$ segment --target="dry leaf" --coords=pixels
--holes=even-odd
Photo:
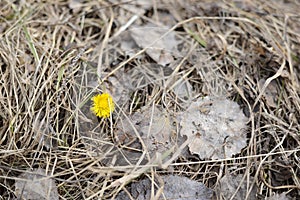
[[[39,168],[37,169],[32,170],[34,171],[28,170],[24,173],[21,174],[16,181],[15,186],[15,192],[17,197],[21,199],[41,199],[54,200],[58,200],[59,198],[57,187],[54,180],[49,177],[46,173],[44,169]]]
[[[174,88],[174,90],[173,90],[177,98],[179,98],[181,101],[186,102],[187,102],[192,99],[193,95],[192,89],[193,90],[192,86],[188,80],[183,80],[185,81],[180,81]]]
[[[164,81],[166,77],[172,73],[172,69],[168,67],[163,67],[160,65],[153,63],[154,64],[145,64],[131,69],[126,71],[122,69],[118,70],[114,75],[109,77],[106,83],[106,88],[114,98],[114,101],[121,106],[125,104],[129,99],[131,94],[137,90],[147,86],[147,85],[152,84],[163,85]]]
[[[33,126],[34,134],[32,138],[35,139],[36,142],[39,143],[39,146],[43,145],[47,150],[49,150],[57,147],[56,133],[55,133],[54,129],[50,123],[49,123],[45,117],[45,113],[41,110],[36,114],[36,117],[33,123]]]
[[[266,88],[264,92],[263,96],[265,99],[268,106],[275,108],[277,107],[277,105],[276,101],[278,96],[278,92],[276,87],[276,83],[275,81],[271,81],[269,85]],[[261,79],[258,83],[258,87],[260,92],[262,92],[263,87],[266,81],[265,79]]]
[[[220,181],[220,190],[219,194],[222,195],[223,198],[220,199],[244,200],[249,190],[247,187],[252,184],[253,180],[254,181],[252,177],[250,177],[250,183],[247,183],[247,176],[243,181],[243,176],[245,175],[240,174],[236,176],[235,176],[228,174],[227,173]],[[256,195],[257,187],[254,185],[253,189],[252,189],[248,198],[249,199],[255,199]],[[237,188],[239,190],[236,192]],[[234,193],[236,195],[233,197]]]
[[[130,94],[133,90],[131,82],[129,78],[126,73],[117,73],[117,76],[119,77],[113,76],[111,76],[109,77],[107,82],[106,87],[110,94],[112,94],[114,101],[115,102],[120,106],[124,105],[129,99],[130,98]]]
[[[267,198],[267,200],[291,200],[292,198],[288,196],[287,196],[285,192],[284,192],[280,194],[275,193],[277,194],[272,195],[272,196]]]
[[[72,9],[78,9],[82,7],[82,2],[84,1],[80,0],[70,0],[68,4],[69,8]]]
[[[120,42],[120,47],[124,53],[126,55],[130,57],[134,56],[138,51],[138,47],[134,40],[133,39],[128,31],[126,31],[122,33],[117,37],[119,44]],[[140,58],[138,55],[137,58]]]
[[[120,119],[117,124],[117,130],[115,134],[117,138],[116,138],[118,143],[124,145],[130,143],[131,147],[138,147],[139,145],[135,143],[131,143],[132,140],[138,142],[138,140],[132,125],[134,126],[136,130],[140,135],[147,148],[148,152],[152,155],[157,152],[162,153],[170,149],[174,145],[174,141],[172,141],[172,135],[174,132],[170,116],[165,112],[161,111],[157,106],[144,108],[130,116],[131,122],[130,122],[125,118]]]
[[[237,103],[226,99],[213,97],[205,97],[199,99],[191,104],[187,110],[183,113],[181,123],[180,121],[181,128],[180,132],[182,136],[186,135],[191,141],[189,148],[190,152],[199,155],[201,159],[209,158],[216,159],[228,158],[235,154],[239,153],[241,149],[246,146],[246,136],[243,130],[246,126],[247,119],[239,107]]]
[[[131,12],[141,16],[142,15],[147,11],[145,10],[151,9],[153,2],[148,0],[136,0],[133,2],[128,2],[128,0],[109,0],[111,3],[116,5],[119,4],[125,9]]]
[[[159,192],[158,189],[163,188],[163,192],[159,195],[160,199],[165,199],[188,200],[210,200],[213,195],[213,191],[205,186],[204,184],[190,179],[186,177],[182,177],[174,175],[161,176],[162,181],[157,181],[160,188],[155,187],[154,191],[154,195]],[[143,179],[138,182],[134,183],[127,187],[132,198],[139,200],[151,199],[152,186],[152,182],[148,179]],[[117,196],[116,200],[125,200],[130,199],[127,193],[122,192]]]
[[[177,45],[180,43],[176,40],[175,35],[174,31],[169,33],[168,34],[159,40],[158,39],[164,35],[169,29],[170,28],[164,27],[157,27],[156,25],[146,24],[148,25],[141,26],[137,26],[131,29],[130,30],[131,35],[139,47],[143,48],[147,48],[146,53],[154,60],[159,64],[163,65],[164,66],[174,61],[173,54],[177,54]],[[157,39],[158,41],[153,44]]]

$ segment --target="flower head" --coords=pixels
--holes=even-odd
[[[114,110],[115,109],[113,100],[110,94],[106,93],[102,93],[104,94],[99,94],[93,97],[92,96],[93,105],[91,109],[93,111],[96,116],[106,118],[110,116],[110,115]]]

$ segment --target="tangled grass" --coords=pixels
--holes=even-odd
[[[0,1],[0,73],[1,79],[0,92],[0,194],[3,199],[16,198],[14,183],[20,174],[28,169],[41,168],[46,170],[49,177],[56,181],[60,199],[109,199],[116,196],[126,185],[142,176],[151,176],[168,173],[179,174],[204,183],[210,188],[215,189],[215,199],[224,199],[218,188],[221,184],[220,179],[226,174],[242,174],[248,185],[245,194],[248,198],[253,188],[257,188],[256,198],[270,197],[275,193],[287,193],[290,197],[299,198],[299,188],[300,100],[299,73],[300,59],[300,25],[297,1],[288,1],[284,3],[280,1],[234,1],[226,2],[204,1],[197,3],[193,1],[176,1],[160,0],[152,1],[151,6],[144,9],[145,13],[136,15],[130,8],[141,9],[134,0],[120,4],[113,1],[89,1],[76,4],[76,1]],[[114,136],[116,119],[134,112],[143,106],[160,105],[172,114],[184,110],[183,101],[178,98],[172,89],[178,84],[180,80],[188,80],[197,96],[222,95],[239,103],[249,119],[247,132],[248,142],[247,147],[239,154],[230,159],[216,160],[201,160],[195,156],[187,157],[180,155],[163,166],[150,158],[145,163],[136,163],[132,165],[115,165],[116,161],[115,155],[120,154],[122,147],[116,144]],[[146,67],[154,62],[146,53],[146,49],[134,52],[129,58],[121,47],[122,33],[126,33],[126,25],[134,15],[137,23],[151,22],[159,26],[165,25],[169,26],[169,32],[175,31],[180,44],[178,56],[167,79],[162,79],[157,72],[148,73]],[[105,92],[103,86],[111,91],[120,87],[111,81],[112,76],[119,79],[121,74],[133,69],[140,69],[145,75],[135,74],[136,88],[130,91],[130,98],[116,106],[115,119],[99,120],[90,113],[91,99],[94,93]],[[139,81],[141,77],[148,80]]]

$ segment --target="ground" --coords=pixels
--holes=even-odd
[[[85,1],[81,0],[59,1],[13,1],[5,0],[0,2],[0,74],[0,199],[114,199],[158,199],[171,199],[204,199],[300,199],[300,148],[300,87],[299,83],[300,59],[300,2],[296,0],[261,1],[257,0],[213,1],[173,0]],[[105,109],[105,118],[97,117],[91,109],[93,105],[92,97],[106,92],[113,100],[114,110]],[[185,184],[195,184],[202,189],[189,192]]]

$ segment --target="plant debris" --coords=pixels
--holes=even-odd
[[[130,197],[127,192],[122,192],[117,196],[116,200],[120,200],[135,199],[140,200],[149,199],[153,199],[155,195],[156,199],[167,199],[190,200],[210,200],[213,195],[213,191],[205,186],[204,184],[193,180],[188,179],[188,178],[175,175],[168,175],[159,177],[157,182],[154,183],[148,179],[144,179],[140,180],[136,183],[133,183],[125,189],[130,191]],[[153,184],[154,186],[154,192],[153,189]]]
[[[149,56],[158,64],[165,66],[170,63],[174,61],[173,54],[176,54],[177,46],[180,43],[176,40],[175,33],[173,32],[168,32],[170,28],[166,27],[158,27],[152,24],[145,24],[147,25],[139,26],[135,26],[134,28],[130,29],[130,32],[132,37],[138,45],[142,48],[146,48],[146,51]]]
[[[161,111],[156,105],[153,106],[142,107],[140,110],[125,118],[120,119],[117,124],[117,129],[115,133],[116,142],[124,147],[134,149],[134,146],[138,150],[142,149],[142,142],[144,145],[145,151],[147,151],[152,158],[156,153],[163,153],[171,149],[176,143],[175,139],[176,137],[174,128],[172,124],[172,119],[170,115],[165,111]],[[130,157],[133,155],[129,154],[127,155]]]
[[[214,159],[229,158],[233,155],[239,153],[241,149],[246,146],[246,138],[245,131],[247,119],[236,103],[223,98],[205,97],[204,98],[200,98],[195,102],[191,103],[187,110],[181,116],[182,119],[180,123],[181,127],[181,134],[182,136],[186,135],[191,142],[188,146],[191,153],[199,155],[201,159],[209,158]]]
[[[23,199],[37,199],[58,200],[59,198],[57,187],[54,180],[49,177],[46,173],[46,171],[40,168],[36,168],[38,169],[30,170],[26,170],[26,172],[21,174],[16,181],[15,186],[15,191],[18,198]]]
[[[299,2],[290,0],[249,1],[235,0],[222,1],[204,0],[200,1],[188,0],[117,0],[87,1],[83,0],[51,1],[0,1],[0,185],[0,197],[6,199],[26,198],[27,193],[45,199],[44,189],[51,190],[50,185],[54,185],[53,199],[115,199],[120,193],[137,197],[137,192],[132,187],[147,177],[151,187],[150,198],[164,198],[163,191],[167,194],[167,183],[160,178],[171,174],[185,179],[171,178],[172,185],[178,186],[187,179],[200,184],[211,192],[206,196],[216,200],[235,198],[281,198],[300,199],[299,167],[300,125],[300,37]],[[107,118],[95,116],[91,110],[93,95],[109,93],[115,104],[114,109]],[[26,183],[40,184],[31,192]],[[200,196],[193,191],[190,198]],[[171,198],[184,198],[174,194]],[[214,197],[210,196],[212,190]]]
[[[256,199],[255,196],[257,189],[255,185],[252,189],[251,187],[252,182],[253,184],[253,177],[250,177],[249,183],[247,177],[242,177],[245,175],[240,174],[236,176],[228,174],[227,173],[220,181],[220,193],[219,193],[222,197],[219,199],[231,199],[235,200],[246,199]],[[249,192],[249,196],[247,196],[248,194]]]

